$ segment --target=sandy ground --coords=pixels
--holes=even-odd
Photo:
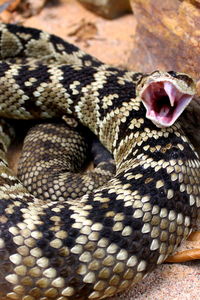
[[[117,66],[125,67],[134,70],[134,65],[130,64],[129,59],[131,51],[134,46],[134,34],[136,26],[136,22],[133,15],[130,14],[112,21],[106,20],[93,14],[86,10],[79,4],[72,0],[66,1],[59,1],[59,4],[49,5],[41,11],[39,15],[25,19],[14,12],[12,22],[20,22],[27,26],[36,27],[58,35],[63,38],[76,44],[77,46],[107,63]],[[200,261],[194,261],[192,262],[177,264],[165,264],[159,267],[139,284],[125,293],[109,299],[116,300],[147,300],[173,300],[195,300],[200,299],[199,293],[200,291]],[[188,242],[181,246],[185,249],[190,248],[200,248],[200,241],[198,242]],[[13,156],[12,165],[16,167],[17,156]]]

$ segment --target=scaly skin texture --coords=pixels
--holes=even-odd
[[[28,132],[24,141],[23,147],[18,169],[18,176],[27,190],[35,196],[44,200],[63,201],[75,199],[77,201],[81,196],[98,188],[109,181],[115,173],[115,165],[111,155],[91,134],[85,127],[77,126],[73,127],[60,122],[52,123],[46,122],[35,126]],[[83,172],[87,164],[87,158],[92,157],[94,169]]]
[[[145,110],[139,96],[135,94],[136,82],[142,78],[143,74],[123,71],[107,66],[58,38],[38,30],[2,24],[0,33],[1,49],[0,82],[1,91],[0,98],[0,115],[3,117],[27,119],[60,117],[70,113],[84,125],[90,128],[113,155],[116,163],[116,175],[101,188],[85,195],[78,201],[44,201],[31,195],[7,167],[5,153],[9,144],[9,130],[2,119],[1,123],[0,208],[0,299],[46,300],[50,299],[67,300],[102,299],[124,290],[135,283],[164,260],[189,233],[195,225],[199,214],[200,198],[199,185],[200,181],[199,158],[177,122],[169,128],[158,128],[145,118]],[[170,78],[176,83],[178,79],[178,74]]]

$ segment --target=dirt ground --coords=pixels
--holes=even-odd
[[[6,14],[4,13],[0,20],[38,28],[57,35],[75,44],[82,49],[95,56],[105,62],[117,66],[123,67],[134,70],[134,65],[130,65],[130,60],[131,52],[134,46],[134,36],[136,25],[136,21],[132,13],[111,21],[107,20],[95,15],[84,8],[74,0],[61,0],[59,1],[49,1],[45,8],[43,8],[39,14],[27,18],[23,17],[20,13],[14,12]],[[168,263],[160,266],[140,283],[125,293],[109,299],[116,300],[163,300],[181,300],[200,299],[199,295],[200,287],[200,261],[198,260],[192,262],[177,264]],[[194,248],[200,250],[200,237],[198,241],[190,241],[183,244],[181,249]],[[12,161],[15,168],[17,161],[15,155]]]

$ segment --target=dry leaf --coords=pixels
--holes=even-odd
[[[36,15],[40,12],[45,5],[48,0],[21,0],[21,2],[19,8],[19,9],[22,13],[24,17],[28,17]]]
[[[196,249],[187,250],[179,252],[169,257],[164,261],[166,262],[170,262],[177,263],[189,261],[194,260],[200,259],[200,248],[194,248]]]
[[[4,0],[0,0],[0,13],[1,13],[8,8],[12,1],[13,3],[13,0],[6,1]]]
[[[200,231],[194,231],[196,232],[192,232],[188,238],[187,240],[190,241],[200,241]]]
[[[16,1],[11,1],[13,2],[9,5],[8,10],[12,12],[13,11],[17,8],[21,1],[22,0],[14,0]]]
[[[97,32],[97,28],[95,24],[91,22],[85,21],[85,19],[82,19],[79,24],[75,24],[75,26],[76,28],[67,35],[70,36],[76,36],[76,42],[85,41],[85,42],[89,40],[94,38],[96,36]]]

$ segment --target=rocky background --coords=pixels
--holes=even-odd
[[[173,70],[189,73],[197,81],[197,96],[181,118],[185,130],[193,142],[198,152],[200,153],[200,107],[199,103],[200,89],[199,54],[200,38],[200,0],[129,0],[73,0],[0,0],[0,21],[34,27],[53,33],[75,44],[82,49],[95,56],[106,63],[120,67],[138,71],[149,72],[156,69]],[[182,300],[199,299],[200,281],[200,231],[192,234],[187,242],[183,243],[174,256],[170,258],[169,262],[159,267],[139,284],[123,294],[115,296],[112,300],[163,300]],[[17,172],[17,162],[20,154],[21,144],[10,149],[10,163],[14,171]]]

